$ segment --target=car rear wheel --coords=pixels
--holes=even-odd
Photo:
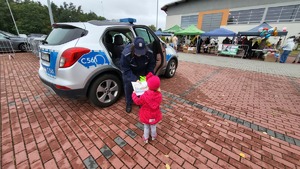
[[[173,59],[171,59],[168,64],[166,69],[165,76],[168,78],[170,78],[174,76],[176,71],[177,66],[177,62]]]
[[[107,107],[111,105],[117,101],[121,94],[122,89],[121,82],[118,77],[115,76],[110,74],[108,74],[106,75],[100,76],[99,78],[94,81],[89,91],[89,100],[95,105],[101,107]]]

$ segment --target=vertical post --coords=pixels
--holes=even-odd
[[[264,13],[260,22],[261,23],[265,22],[266,17],[267,13],[269,7],[266,7]]]
[[[155,8],[157,8],[156,21],[156,30],[158,30],[158,0],[157,1],[157,7]]]
[[[48,6],[49,15],[50,19],[51,27],[54,23],[54,21],[52,12],[50,0],[47,0]]]
[[[103,1],[101,1],[101,6],[103,15],[102,13],[102,17],[104,17],[104,12]]]
[[[8,0],[6,0],[10,13],[14,23],[18,36],[19,36],[19,32],[17,26],[12,12],[9,4]]]

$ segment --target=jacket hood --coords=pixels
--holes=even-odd
[[[146,95],[146,92],[144,95],[146,101],[150,108],[154,110],[155,109],[159,108],[161,100],[161,93],[157,91],[154,91],[148,90]]]

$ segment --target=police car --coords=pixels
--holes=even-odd
[[[57,23],[53,25],[53,29],[40,46],[39,54],[40,58],[39,76],[44,85],[50,90],[60,96],[65,96],[75,98],[80,98],[84,97],[89,99],[93,104],[102,107],[106,107],[111,105],[117,101],[123,91],[121,71],[113,59],[120,56],[120,52],[125,45],[132,43],[135,37],[143,37],[148,47],[153,51],[156,61],[155,74],[170,77],[174,77],[178,63],[177,54],[175,50],[167,45],[157,37],[151,29],[146,26],[133,24],[136,20],[132,18],[126,19],[122,19],[118,22],[104,21],[73,22],[71,23]]]

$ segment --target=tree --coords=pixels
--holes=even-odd
[[[152,25],[148,26],[148,27],[155,32],[156,31],[156,27],[153,25]]]
[[[55,22],[76,22],[80,21],[83,22],[91,20],[105,20],[105,18],[100,16],[97,16],[94,12],[84,13],[83,12],[81,8],[81,6],[77,7],[72,3],[68,4],[65,1],[58,9],[57,5],[54,9],[52,7]]]
[[[12,18],[11,18],[9,10],[5,1],[3,0],[1,0],[0,3],[0,30],[7,31],[11,31],[13,27],[13,24],[10,23],[13,23]]]
[[[49,17],[48,8],[46,5],[42,5],[40,2],[36,2],[31,0],[8,0],[13,14],[20,33],[22,34],[37,33],[49,34],[51,30],[50,20]],[[84,13],[82,10],[81,6],[76,7],[73,3],[66,4],[65,2],[59,7],[52,2],[51,6],[54,19],[55,22],[79,22],[79,21],[83,22],[91,20],[105,20],[105,18],[101,16],[97,16],[94,12]],[[17,33],[11,16],[5,0],[0,0],[0,30],[10,32],[15,34]]]
[[[20,33],[24,34],[35,33],[43,33],[48,34],[51,29],[50,22],[47,9],[46,6],[44,7],[37,3],[32,1],[27,0],[21,3],[12,3],[11,8],[12,6],[13,13]]]

